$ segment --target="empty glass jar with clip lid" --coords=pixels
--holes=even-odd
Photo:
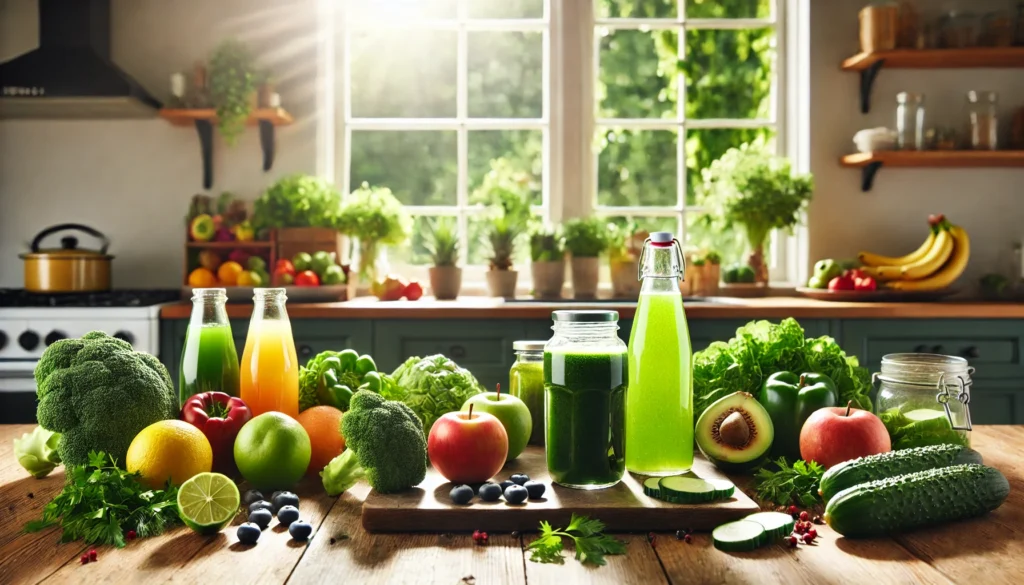
[[[972,369],[965,358],[923,353],[888,354],[882,358],[881,372],[873,375],[873,382],[879,386],[876,402],[876,411],[889,432],[893,450],[945,443],[969,445],[972,426],[969,409]]]

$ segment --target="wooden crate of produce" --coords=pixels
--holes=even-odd
[[[344,258],[345,240],[343,235],[336,230],[328,228],[308,227],[304,228],[283,228],[277,230],[276,243],[276,253],[278,258],[290,259],[300,252],[313,253],[319,251],[335,252],[336,257],[339,261]]]

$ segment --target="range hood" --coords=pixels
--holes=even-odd
[[[153,116],[162,105],[127,74],[110,61],[110,0],[39,0],[39,48],[0,64],[0,118],[132,118]]]

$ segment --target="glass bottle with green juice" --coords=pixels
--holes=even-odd
[[[628,377],[626,346],[618,337],[617,311],[554,311],[554,335],[544,348],[545,430],[547,464],[550,476],[555,483],[566,487],[589,490],[609,487],[621,481],[625,465],[624,419]]]
[[[193,288],[193,307],[182,351],[179,374],[179,407],[193,395],[211,391],[218,391],[239,397],[239,362],[226,310],[227,294],[224,288]]]
[[[545,426],[544,411],[544,353],[545,341],[515,341],[512,346],[517,358],[510,371],[509,393],[523,401],[530,411],[533,426],[529,440],[529,444],[536,445],[544,445],[544,430]]]
[[[678,242],[670,232],[654,232],[644,244],[640,261],[641,290],[629,342],[628,361],[630,380],[626,403],[625,433],[626,439],[626,467],[630,472],[651,476],[668,476],[685,472],[692,468],[694,435],[692,375],[692,351],[679,283],[684,271],[684,259]]]

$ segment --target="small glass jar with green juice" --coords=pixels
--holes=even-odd
[[[525,403],[530,411],[533,425],[528,444],[539,445],[544,445],[544,430],[545,426],[544,409],[544,347],[547,341],[515,341],[512,346],[516,356],[516,360],[510,371],[509,393],[517,397]]]
[[[627,346],[618,336],[618,314],[614,311],[554,311],[554,336],[544,347],[545,416],[545,437],[548,469],[553,482],[566,487],[591,490],[610,487],[621,481],[625,467],[625,440],[624,427],[628,372]]]

